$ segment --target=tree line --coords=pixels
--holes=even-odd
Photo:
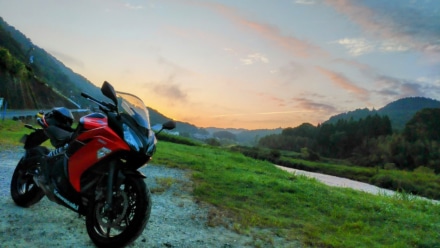
[[[322,157],[344,159],[355,165],[374,167],[390,167],[400,169],[411,170],[421,167],[440,174],[440,130],[437,125],[440,121],[440,108],[428,108],[417,112],[414,116],[405,126],[404,130],[400,132],[393,132],[389,117],[376,114],[358,120],[348,119],[341,119],[334,123],[327,123],[316,126],[306,123],[294,128],[283,129],[282,133],[277,135],[271,135],[261,138],[257,146],[280,150],[285,150],[306,153],[309,160],[318,160]]]

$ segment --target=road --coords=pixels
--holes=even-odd
[[[0,112],[0,118],[3,119],[3,118],[8,119],[12,119],[13,117],[26,116],[34,116],[42,109],[38,110],[14,110],[10,109],[5,112],[2,110]],[[90,110],[86,109],[72,109],[69,111],[74,112],[86,112]],[[42,111],[46,112],[50,111],[50,109],[43,109]]]

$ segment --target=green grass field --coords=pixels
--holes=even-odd
[[[308,178],[291,174],[278,169],[270,163],[252,159],[241,154],[224,149],[205,146],[191,146],[159,141],[156,154],[151,163],[190,171],[194,183],[193,194],[197,200],[210,204],[216,209],[215,213],[222,218],[227,216],[229,221],[210,222],[209,225],[225,225],[239,233],[254,236],[254,247],[269,247],[274,239],[282,238],[287,241],[298,241],[305,247],[440,247],[440,205],[428,201],[415,199],[405,193],[394,196],[378,196],[343,188],[333,188]],[[15,140],[20,138],[22,134],[27,132],[16,123],[0,123],[0,147],[19,145]],[[163,182],[165,191],[168,182]]]
[[[311,179],[293,175],[275,168],[271,163],[255,160],[239,154],[217,148],[203,147],[194,147],[164,142],[159,142],[156,156],[153,161],[158,164],[190,170],[195,183],[194,196],[201,201],[207,202],[226,212],[233,220],[232,228],[239,232],[247,233],[254,227],[269,228],[273,232],[273,237],[265,237],[267,242],[277,235],[290,240],[298,240],[306,246],[319,247],[435,247],[440,245],[440,205],[422,200],[417,200],[403,193],[393,197],[373,195],[348,189],[330,187]]]

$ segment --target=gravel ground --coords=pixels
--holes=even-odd
[[[208,212],[214,208],[195,202],[190,192],[191,184],[188,175],[185,171],[158,166],[149,165],[140,170],[147,176],[146,183],[153,192],[160,188],[156,182],[156,178],[172,178],[173,183],[171,187],[162,192],[157,192],[152,194],[153,203],[151,216],[146,228],[138,239],[127,247],[253,247],[257,244],[262,244],[261,241],[255,242],[251,236],[238,234],[222,226],[212,227],[208,226]],[[85,226],[85,219],[75,213],[44,198],[37,204],[28,208],[23,208],[16,206],[10,196],[10,180],[14,169],[23,151],[0,151],[0,247],[95,247],[89,238]],[[271,244],[262,245],[266,247],[270,246],[283,247],[300,247],[295,243],[285,243],[282,239],[272,238]],[[257,230],[264,233],[266,230]]]
[[[209,209],[195,203],[189,193],[181,188],[187,188],[190,183],[188,177],[184,171],[157,166],[150,165],[142,169],[143,173],[149,176],[145,181],[152,191],[159,187],[156,183],[156,178],[172,178],[174,182],[172,186],[164,192],[154,193],[152,197],[153,205],[151,216],[146,228],[142,234],[130,247],[246,247],[246,243],[251,241],[251,237],[241,236],[222,227],[211,228],[206,226],[207,216]],[[3,150],[0,154],[0,234],[0,247],[95,247],[87,235],[84,218],[79,218],[77,214],[44,198],[41,202],[29,208],[21,208],[15,205],[10,197],[9,184],[15,166],[21,154]]]

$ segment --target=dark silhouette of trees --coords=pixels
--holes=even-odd
[[[414,170],[422,167],[440,174],[440,130],[438,126],[440,122],[440,108],[427,108],[419,111],[408,121],[402,133],[393,133],[388,116],[372,115],[357,120],[351,119],[340,119],[333,123],[324,123],[315,127],[311,124],[305,123],[295,128],[285,128],[281,134],[267,136],[260,139],[258,145],[266,148],[299,152],[303,154],[314,154],[313,158],[303,155],[306,159],[315,160],[324,157],[350,160],[352,164],[364,166],[395,168],[405,170]]]
[[[334,124],[328,123],[315,127],[309,123],[305,123],[295,128],[285,128],[280,135],[271,135],[260,139],[259,146],[275,149],[296,151],[300,152],[302,148],[306,148],[310,151],[315,151],[324,156],[336,158],[348,158],[352,156],[355,149],[360,146],[366,139],[389,135],[393,132],[389,118],[385,116],[380,116],[376,114],[356,121],[351,118],[349,120],[341,119]]]

